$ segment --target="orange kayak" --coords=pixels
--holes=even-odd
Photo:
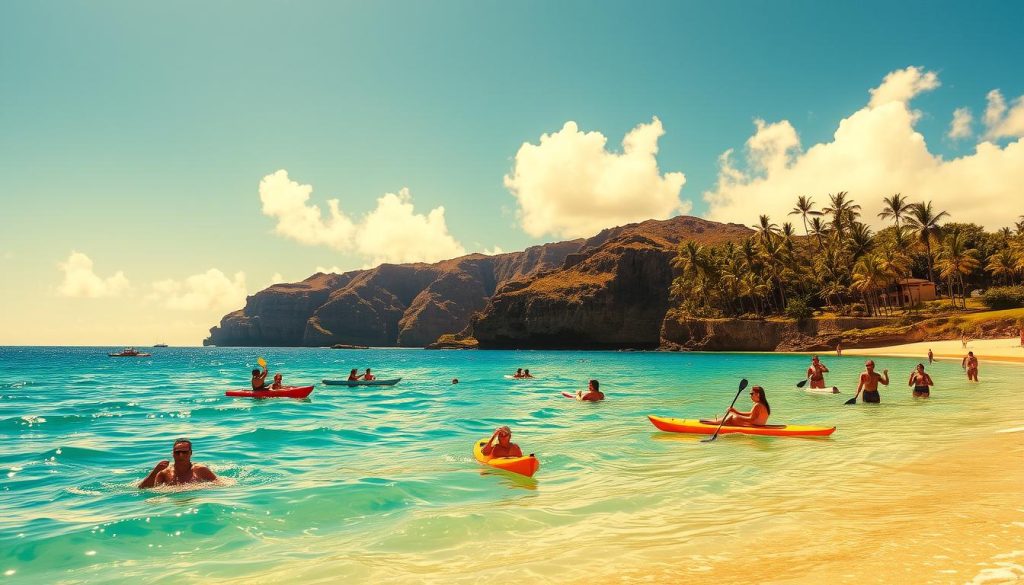
[[[474,455],[477,461],[496,468],[529,477],[531,477],[536,473],[540,466],[539,460],[532,454],[522,457],[503,457],[495,458],[483,455],[482,449],[487,443],[489,439],[484,439],[477,441],[474,445]]]
[[[718,434],[739,433],[743,434],[765,436],[788,436],[805,437],[828,436],[835,432],[836,427],[811,426],[807,425],[765,425],[761,426],[723,426]],[[647,415],[651,422],[660,430],[669,432],[712,435],[718,427],[718,424],[692,419],[671,418]]]

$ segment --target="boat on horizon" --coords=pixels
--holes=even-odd
[[[168,344],[163,343],[159,343],[152,346],[155,348],[165,348],[169,347]]]
[[[108,357],[151,357],[153,354],[140,352],[132,347],[127,347],[116,353],[108,353]]]

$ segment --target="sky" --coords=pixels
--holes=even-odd
[[[1024,4],[927,2],[747,2],[448,1],[315,2],[4,2],[0,8],[0,266],[7,278],[0,290],[0,345],[198,345],[224,313],[243,307],[245,297],[275,282],[298,281],[319,270],[345,271],[390,262],[433,261],[474,252],[493,253],[593,234],[605,227],[683,213],[750,225],[764,212],[781,224],[797,195],[811,195],[820,207],[830,192],[849,191],[872,223],[883,197],[898,192],[994,230],[1024,213],[1024,72],[1019,63]]]

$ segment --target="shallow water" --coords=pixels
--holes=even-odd
[[[821,518],[823,495],[853,502],[869,497],[887,513],[835,519],[881,535],[923,522],[925,512],[905,504],[906,493],[876,492],[879,479],[912,467],[928,456],[985,437],[1015,437],[1024,420],[1024,402],[1012,384],[1018,366],[982,364],[981,384],[968,384],[958,362],[940,361],[928,368],[938,385],[929,400],[912,399],[905,381],[916,360],[884,358],[877,361],[893,373],[893,385],[882,389],[882,405],[847,406],[864,358],[824,358],[841,395],[812,395],[795,388],[808,359],[793,355],[595,352],[363,350],[215,348],[155,348],[153,358],[107,358],[105,348],[0,348],[0,576],[24,582],[230,581],[317,582],[475,582],[497,578],[530,582],[641,578],[645,575],[705,574],[736,558],[753,555],[743,541]],[[763,438],[729,435],[707,445],[695,437],[657,432],[646,414],[708,418],[724,411],[743,376],[766,388],[775,422],[836,425],[837,433],[826,439]],[[260,354],[291,384],[310,383],[369,366],[381,377],[403,377],[396,387],[351,388],[319,385],[308,400],[224,398],[223,391],[248,385],[248,372]],[[193,439],[194,461],[209,465],[223,480],[220,485],[141,491],[134,487],[160,459],[170,459],[171,441],[180,435]],[[472,458],[472,442],[507,423],[524,452],[535,452],[543,465],[533,480],[481,468]],[[601,404],[580,404],[559,394],[583,388],[588,378],[599,378],[609,399]],[[521,366],[540,376],[527,382],[502,378]],[[1024,500],[1007,507],[1024,522]],[[1024,463],[1015,456],[1007,462],[1018,471]],[[930,570],[941,576],[941,559]],[[737,406],[750,406],[745,392]]]

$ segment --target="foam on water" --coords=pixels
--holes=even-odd
[[[745,555],[738,535],[820,516],[822,507],[806,498],[809,493],[856,499],[872,486],[872,477],[893,473],[926,454],[978,437],[1018,431],[1023,402],[1011,381],[1019,368],[983,364],[982,384],[967,384],[958,363],[936,363],[928,368],[938,384],[929,400],[912,400],[905,380],[918,359],[881,359],[894,378],[880,405],[843,406],[853,391],[863,358],[824,358],[842,395],[811,395],[796,388],[808,358],[784,355],[587,352],[272,349],[228,348],[154,349],[152,358],[108,359],[106,348],[0,348],[0,569],[27,583],[74,578],[116,583],[161,575],[170,580],[246,580],[258,575],[275,583],[345,576],[348,582],[415,581],[475,581],[516,576],[529,581],[587,579],[594,571],[578,548],[620,556],[624,578],[673,577],[673,568],[684,562],[696,573],[720,563],[710,547]],[[766,388],[775,422],[837,425],[837,434],[828,439],[785,439],[728,435],[709,445],[697,437],[657,432],[646,414],[709,418],[722,414],[743,376]],[[353,367],[372,367],[379,376],[404,378],[393,387],[318,386],[308,400],[224,398],[223,391],[248,385],[248,373],[259,354],[292,385],[343,376]],[[209,465],[222,479],[216,484],[140,491],[134,487],[160,459],[170,459],[171,442],[181,435],[193,440],[195,461]],[[525,452],[536,452],[543,465],[533,480],[481,467],[471,457],[472,442],[507,423]],[[609,401],[589,405],[563,398],[560,392],[582,390],[590,377],[600,379]],[[915,521],[917,510],[893,509],[886,519],[864,518],[874,530]],[[1013,572],[1013,559],[1000,558],[979,579]],[[539,376],[525,381],[503,378],[520,366]],[[897,504],[902,494],[871,494],[878,505]]]

